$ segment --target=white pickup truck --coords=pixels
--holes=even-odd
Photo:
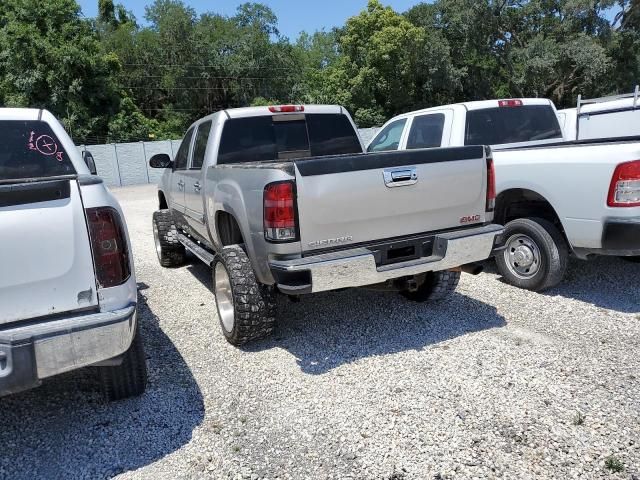
[[[576,107],[557,111],[558,118],[566,140],[579,140],[603,138],[614,138],[632,136],[640,136],[640,86],[636,86],[633,93],[590,99],[584,99],[579,95]]]
[[[86,366],[96,366],[106,399],[115,400],[144,393],[147,377],[146,362],[136,316],[137,289],[129,240],[121,209],[100,178],[91,175],[74,143],[51,113],[36,109],[6,109],[0,110],[0,396],[38,386],[43,379]]]
[[[369,152],[483,144],[491,146],[496,170],[496,208],[494,222],[505,225],[505,246],[495,254],[498,270],[506,281],[519,287],[539,291],[552,287],[562,280],[570,252],[582,260],[594,255],[611,255],[635,257],[640,255],[640,137],[565,142],[552,101],[543,99],[509,99],[459,103],[411,112],[395,117],[385,124],[368,145]]]

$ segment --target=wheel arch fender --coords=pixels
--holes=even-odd
[[[503,188],[496,197],[496,202],[494,220],[496,223],[505,224],[517,218],[527,218],[536,217],[543,218],[557,225],[569,246],[572,246],[567,236],[561,214],[556,207],[557,203],[553,203],[549,199],[547,192],[541,193],[539,189],[525,188],[521,186],[514,186],[510,188]]]

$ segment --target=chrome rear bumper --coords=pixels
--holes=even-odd
[[[131,344],[136,330],[136,305],[134,304],[116,311],[76,315],[68,318],[44,319],[21,326],[4,326],[0,331],[0,396],[37,386],[44,378],[114,358],[127,351]]]
[[[433,255],[405,262],[381,266],[377,266],[374,255],[371,251],[364,247],[289,260],[271,260],[270,265],[274,278],[278,279],[278,286],[281,291],[288,294],[312,293],[382,283],[388,280],[434,271],[446,270],[487,259],[491,254],[497,237],[504,231],[501,225],[488,225],[486,226],[434,235]],[[296,279],[292,283],[286,279]]]

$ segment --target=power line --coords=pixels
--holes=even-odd
[[[278,78],[272,77],[255,77],[233,76],[213,76],[209,77],[197,76],[180,76],[176,78],[183,79],[191,79],[212,80],[216,79],[237,80],[274,80]],[[137,78],[144,78],[142,79],[153,78],[165,78],[165,75],[142,75]],[[118,77],[131,78],[131,75],[119,74]]]
[[[174,68],[178,67],[187,68],[204,68],[225,69],[229,69],[229,66],[213,65],[180,64],[166,64],[144,63],[123,63],[122,66],[135,67],[139,67]],[[240,68],[246,70],[259,70],[263,69],[274,70],[300,71],[309,70],[322,70],[314,67],[298,67],[294,66],[288,67],[281,67],[270,65],[272,66],[247,66]]]
[[[141,90],[139,89],[150,90],[154,89],[157,90],[186,90],[193,91],[191,90],[208,91],[225,91],[233,89],[234,87],[170,87],[156,86],[154,87],[146,85],[148,86],[123,86],[124,89]],[[234,86],[237,88],[241,88],[241,86]]]

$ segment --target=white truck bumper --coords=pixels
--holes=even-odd
[[[77,315],[66,318],[45,319],[18,326],[7,325],[0,329],[0,396],[20,391],[36,386],[45,378],[114,358],[127,351],[130,346],[136,331],[136,304],[114,311]]]

